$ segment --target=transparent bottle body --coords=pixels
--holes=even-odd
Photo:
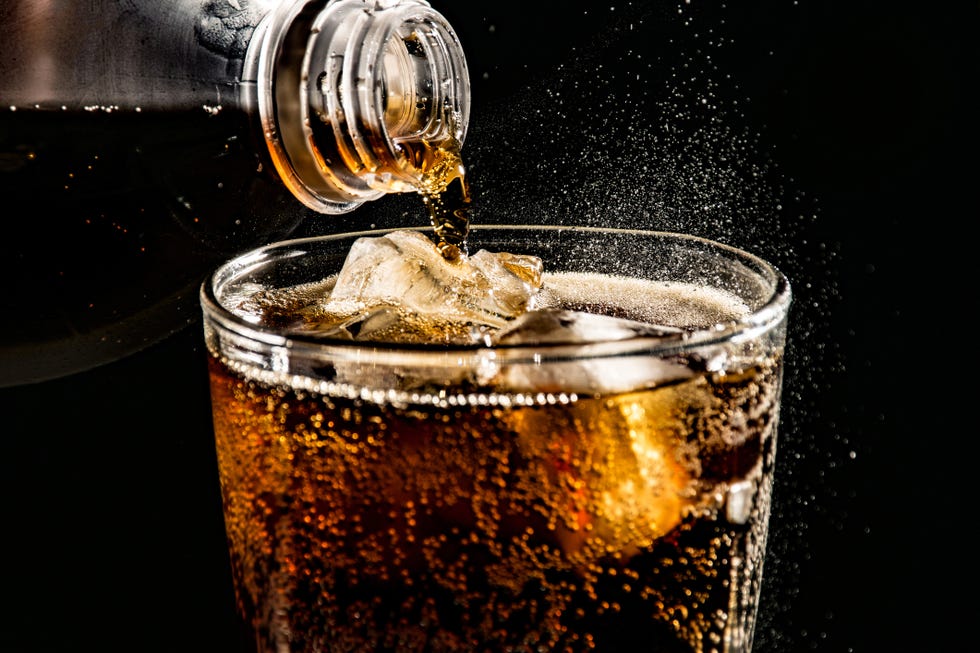
[[[352,211],[366,201],[416,188],[424,172],[407,156],[414,140],[464,137],[468,116],[469,86],[461,49],[449,25],[424,2],[347,0],[274,2],[179,0],[175,2],[94,0],[90,2],[11,3],[0,10],[6,45],[0,64],[0,189],[8,208],[0,272],[16,282],[0,303],[6,319],[0,329],[0,386],[43,380],[123,357],[182,328],[197,315],[192,308],[202,275],[233,253],[289,235],[303,220]],[[425,57],[409,51],[412,33],[429,33]],[[439,110],[425,112],[435,97]]]

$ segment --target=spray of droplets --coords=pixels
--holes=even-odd
[[[643,228],[691,233],[741,247],[773,262],[790,277],[794,292],[780,437],[780,458],[767,571],[774,580],[766,583],[757,642],[764,650],[794,650],[803,645],[788,618],[794,599],[794,582],[807,558],[808,520],[814,513],[831,510],[815,498],[828,495],[834,505],[840,491],[827,481],[833,469],[853,462],[856,446],[847,432],[825,433],[836,426],[820,412],[824,392],[844,370],[837,346],[828,336],[828,325],[839,298],[837,270],[839,244],[821,239],[819,202],[780,169],[778,152],[768,144],[765,130],[750,119],[753,98],[746,95],[725,57],[738,45],[729,34],[727,19],[742,9],[716,5],[708,10],[685,1],[671,7],[639,2],[621,8],[589,9],[593,15],[580,17],[605,26],[591,41],[577,43],[568,59],[516,96],[496,99],[492,108],[473,118],[464,154],[472,178],[474,200],[473,223],[538,223]],[[798,5],[787,1],[790,12]]]

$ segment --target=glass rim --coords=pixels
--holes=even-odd
[[[485,231],[517,231],[602,233],[665,239],[702,245],[725,252],[742,262],[751,264],[754,270],[772,284],[772,290],[759,307],[738,318],[668,336],[640,335],[624,339],[590,341],[586,343],[453,344],[439,343],[403,343],[341,339],[287,331],[250,322],[223,306],[214,290],[246,269],[267,261],[271,252],[310,244],[379,236],[396,231],[414,231],[431,232],[431,226],[393,227],[341,232],[276,241],[241,253],[222,263],[205,277],[199,289],[200,304],[206,318],[238,337],[275,347],[284,347],[299,353],[305,349],[352,355],[369,351],[388,356],[401,354],[413,358],[437,355],[442,358],[456,354],[467,356],[484,351],[507,352],[517,357],[530,354],[553,360],[566,360],[635,353],[666,355],[715,344],[747,341],[775,328],[786,318],[792,298],[791,284],[785,274],[772,263],[746,250],[704,237],[672,231],[568,225],[497,224],[471,225],[470,233]]]

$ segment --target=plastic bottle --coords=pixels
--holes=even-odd
[[[6,54],[0,59],[0,192],[4,197],[4,237],[0,246],[0,270],[8,289],[0,297],[0,386],[38,381],[75,372],[133,353],[196,320],[197,287],[204,273],[232,253],[288,235],[302,220],[349,212],[388,193],[431,190],[444,154],[457,155],[469,120],[469,77],[459,39],[447,21],[424,0],[176,0],[60,2],[41,0],[0,7]]]

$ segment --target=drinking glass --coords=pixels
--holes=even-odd
[[[664,232],[578,227],[476,225],[469,231],[468,248],[541,257],[543,287],[530,306],[537,316],[500,339],[476,328],[473,342],[461,344],[441,337],[439,324],[420,326],[410,342],[359,340],[357,327],[320,333],[303,327],[320,297],[327,295],[353,244],[378,230],[273,243],[237,257],[214,271],[201,288],[220,483],[237,602],[247,636],[257,652],[358,651],[628,651],[747,653],[751,648],[765,553],[774,470],[790,286],[780,270],[750,253],[698,237]]]

